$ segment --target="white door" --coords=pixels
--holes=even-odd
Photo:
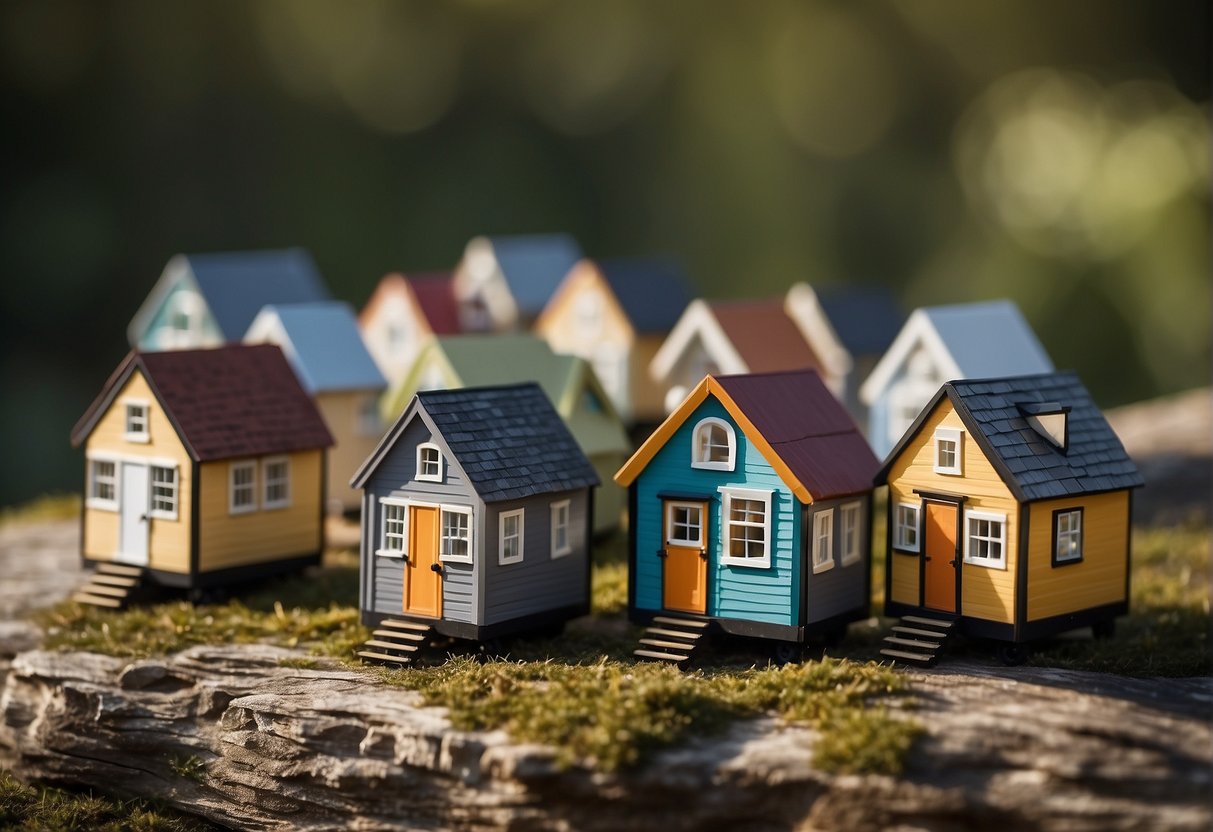
[[[116,561],[145,567],[148,563],[149,523],[148,519],[149,505],[149,476],[147,466],[135,463],[123,463],[121,482],[121,516],[119,550],[116,556]]]

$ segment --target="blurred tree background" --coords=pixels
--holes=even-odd
[[[889,284],[906,306],[1004,296],[1018,300],[1059,367],[1077,368],[1105,406],[1208,383],[1210,371],[1209,10],[1207,2],[892,0],[884,3],[522,0],[92,2],[88,0],[26,0],[0,4],[0,88],[5,112],[0,200],[0,444],[5,460],[0,505],[79,486],[81,461],[67,444],[68,430],[126,350],[125,326],[167,259],[176,252],[303,245],[312,250],[335,294],[359,306],[385,271],[450,268],[472,234],[568,230],[593,257],[666,251],[682,256],[705,296],[775,294],[795,280]]]

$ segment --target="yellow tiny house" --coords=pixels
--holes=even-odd
[[[86,448],[86,489],[82,521],[82,559],[91,564],[120,564],[124,572],[86,587],[85,595],[118,607],[138,581],[197,589],[317,563],[323,548],[324,450],[332,441],[320,417],[276,346],[230,346],[212,350],[128,354],[73,431],[72,444]]]
[[[1137,470],[1075,374],[1051,373],[1013,378],[949,382],[940,389],[887,458],[876,481],[888,485],[888,567],[886,571],[886,615],[952,620],[962,632],[1015,645],[1086,625],[1104,631],[1128,608],[1130,490],[1143,484]],[[915,639],[892,637],[896,653]],[[1006,658],[1016,659],[1021,651],[1010,648]],[[903,634],[928,636],[910,627]]]

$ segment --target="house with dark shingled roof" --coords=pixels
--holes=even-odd
[[[886,575],[886,614],[896,616],[923,615],[954,620],[961,632],[1005,642],[1004,660],[1022,660],[1024,642],[1085,626],[1107,632],[1117,616],[1127,613],[1129,595],[1131,494],[1144,480],[1076,374],[1057,372],[1026,376],[948,382],[940,388],[890,454],[877,475],[877,484],[888,484],[889,563]]]
[[[352,479],[351,486],[363,489],[360,598],[362,622],[387,628],[419,623],[444,636],[484,641],[528,630],[550,628],[589,612],[592,491],[600,479],[541,388],[533,382],[520,385],[423,391],[416,395]]]

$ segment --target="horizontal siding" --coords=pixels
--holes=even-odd
[[[326,486],[327,507],[348,511],[358,508],[361,493],[349,486],[350,478],[377,446],[380,436],[364,434],[361,429],[361,414],[364,404],[376,400],[376,393],[364,391],[342,391],[320,394],[315,397],[315,402],[336,444],[328,450]]]
[[[867,605],[866,590],[870,556],[870,499],[860,499],[859,526],[859,561],[845,566],[842,562],[841,506],[855,503],[854,498],[816,503],[808,508],[804,525],[807,539],[812,537],[813,518],[816,513],[833,509],[833,568],[816,574],[812,572],[808,540],[802,550],[807,574],[807,599],[806,622],[811,624]]]
[[[1128,566],[1128,492],[1111,493],[1035,503],[1030,505],[1031,515],[1029,538],[1027,619],[1031,621],[1119,602],[1126,599],[1126,570]],[[1052,566],[1053,511],[1082,508],[1083,557],[1080,563]]]
[[[442,593],[442,617],[447,620],[471,623],[475,623],[475,590],[473,565],[461,563],[445,563],[441,581]]]
[[[403,574],[404,566],[403,559],[375,556],[373,560],[374,564],[374,576],[372,610],[378,613],[396,615],[401,614],[403,607]]]
[[[891,582],[892,586],[891,598],[894,602],[917,606],[920,600],[919,591],[919,577],[920,561],[918,556],[896,553],[891,553],[889,557],[889,566],[892,570]]]
[[[375,470],[367,485],[381,496],[411,496],[417,499],[425,499],[424,495],[428,495],[435,501],[455,496],[469,498],[473,496],[473,490],[449,455],[444,454],[443,482],[419,481],[415,479],[417,446],[425,442],[436,442],[441,448],[443,443],[436,438],[419,416],[415,416]]]

